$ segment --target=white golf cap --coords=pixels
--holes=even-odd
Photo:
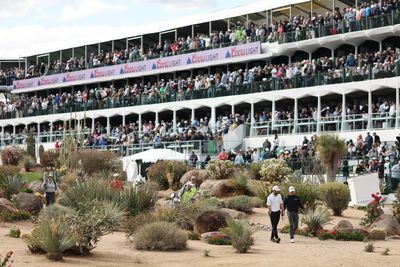
[[[288,190],[290,192],[295,192],[295,188],[292,186],[290,186]]]
[[[276,185],[274,186],[273,186],[272,190],[275,191],[280,191],[280,187]]]

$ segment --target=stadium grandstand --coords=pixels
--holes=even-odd
[[[1,64],[0,83],[5,89],[0,104],[1,147],[23,143],[29,131],[34,131],[38,141],[48,149],[59,147],[66,134],[84,135],[84,142],[78,146],[112,150],[127,156],[154,147],[172,148],[187,153],[193,151],[203,156],[209,154],[215,156],[223,149],[228,151],[240,149],[262,156],[266,148],[270,151],[276,145],[284,155],[296,157],[298,153],[314,153],[313,146],[314,134],[333,132],[348,140],[349,155],[366,156],[377,147],[384,147],[388,151],[398,145],[396,137],[399,131],[400,21],[400,1],[300,0],[259,2],[186,20],[180,20],[180,24],[162,24],[158,31],[139,32],[124,38],[62,49],[24,57],[23,61],[15,61],[11,64]],[[273,147],[266,147],[267,138]],[[375,133],[370,145],[371,132]]]

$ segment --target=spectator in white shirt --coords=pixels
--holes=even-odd
[[[271,237],[271,241],[274,242],[279,243],[281,239],[279,238],[278,233],[277,227],[281,216],[283,217],[284,213],[283,212],[283,200],[281,195],[279,186],[274,185],[272,189],[274,191],[268,196],[267,200],[268,214],[269,214],[272,228]]]

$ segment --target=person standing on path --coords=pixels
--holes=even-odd
[[[290,228],[290,242],[293,243],[295,242],[294,237],[295,232],[298,228],[299,214],[298,216],[299,209],[304,209],[306,208],[302,205],[300,197],[296,195],[295,188],[292,186],[290,186],[288,192],[289,190],[289,195],[285,197],[284,203],[284,207],[285,211],[287,208],[287,212]]]
[[[45,192],[46,203],[46,207],[55,203],[55,200],[56,196],[55,196],[57,189],[57,184],[53,177],[53,175],[52,173],[48,173],[47,177],[42,184],[42,188]]]
[[[268,214],[269,214],[272,227],[271,240],[273,242],[279,243],[281,239],[279,238],[278,233],[277,227],[281,216],[283,217],[284,213],[283,214],[284,209],[282,196],[281,195],[279,186],[274,185],[272,189],[274,191],[268,196],[267,200]]]

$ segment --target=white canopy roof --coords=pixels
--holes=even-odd
[[[183,161],[188,159],[188,155],[183,154],[170,149],[151,149],[146,151],[129,156],[125,158],[124,157],[124,161],[131,161],[142,160],[142,162],[146,163],[150,162],[151,163],[157,162],[159,160],[172,160]]]

